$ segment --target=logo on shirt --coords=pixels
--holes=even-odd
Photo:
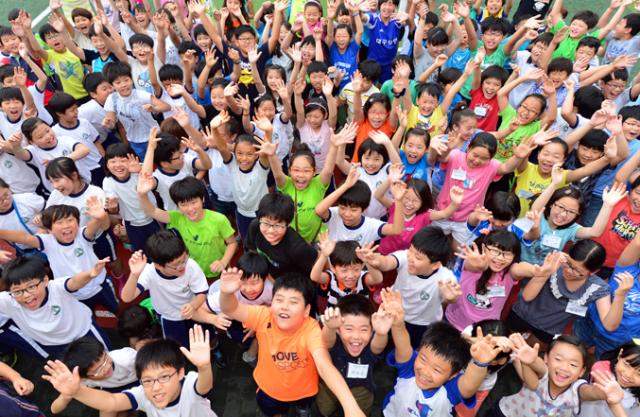
[[[186,293],[190,291],[190,286],[188,285],[182,289],[182,293]]]
[[[63,150],[62,152],[62,156],[67,156],[69,154],[68,150]]]
[[[631,241],[636,235],[639,225],[640,224],[628,218],[627,211],[623,210],[619,213],[617,218],[612,221],[612,227],[609,231],[619,235],[623,239],[627,241]]]
[[[430,298],[430,296],[428,292],[426,291],[422,291],[420,294],[420,299],[424,301],[428,301]]]
[[[52,307],[52,311],[54,316],[59,314],[61,310],[61,307],[57,305],[53,305]]]
[[[27,217],[23,217],[22,219],[23,223],[28,223],[30,220],[31,219]]]
[[[278,368],[288,373],[300,369],[305,368],[308,364],[309,361],[308,358],[299,358],[297,352],[278,352],[274,355],[272,355],[273,360]]]
[[[13,165],[11,161],[5,161],[4,166],[8,169],[12,167]]]
[[[81,69],[80,68],[80,62],[66,62],[60,61],[59,66],[60,74],[62,79],[69,79],[73,76],[79,80],[81,79],[80,74]]]
[[[86,132],[82,134],[82,139],[84,140],[88,140],[89,138],[88,132],[87,134]]]
[[[81,215],[87,215],[88,211],[87,207],[85,206],[83,206],[80,210]]]
[[[78,257],[79,257],[83,255],[84,253],[83,249],[79,248],[76,248],[74,252],[77,258]]]
[[[199,235],[194,235],[196,236],[193,236],[194,241],[196,241],[196,243],[199,237]]]
[[[427,417],[432,410],[433,409],[426,404],[421,404],[418,399],[416,402],[416,407],[417,411],[410,408],[407,409],[407,411],[414,415],[418,417]]]

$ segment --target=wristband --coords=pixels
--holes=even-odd
[[[15,150],[12,145],[11,147],[10,145],[11,150],[15,153],[18,153],[24,150],[23,146],[21,145],[19,150]]]
[[[401,98],[406,92],[406,88],[402,90],[403,91],[397,94],[394,92],[393,91],[393,96],[396,98]]]
[[[250,113],[244,113],[243,111],[243,116],[250,116]]]
[[[474,359],[472,359],[474,364],[479,367],[483,367],[484,368],[490,366],[490,363],[485,364],[481,364],[479,363]]]
[[[236,62],[234,61],[232,62],[236,65],[240,65],[241,63],[241,61]]]
[[[359,15],[360,13],[359,12],[357,13],[352,15],[352,17],[355,17]]]

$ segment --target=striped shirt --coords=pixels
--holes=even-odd
[[[347,102],[347,114],[348,112],[347,124],[354,121],[354,113],[353,102],[354,92],[350,81],[342,90],[339,95],[339,100]],[[366,92],[361,93],[362,103],[363,107],[368,98],[375,93],[379,93],[381,91],[373,85]]]
[[[326,284],[322,284],[318,292],[319,294],[328,298],[328,302],[327,307],[336,307],[340,298],[350,294],[360,294],[366,296],[368,296],[370,292],[374,290],[374,288],[367,285],[366,280],[369,276],[369,272],[367,270],[363,269],[355,287],[353,288],[349,288],[339,282],[335,274],[330,270],[323,272],[328,276],[329,280]]]

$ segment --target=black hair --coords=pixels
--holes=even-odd
[[[111,145],[107,147],[105,151],[104,162],[104,168],[106,177],[112,177],[113,175],[108,168],[107,164],[110,159],[117,158],[128,158],[128,155],[136,156],[136,153],[130,145],[119,142]]]
[[[228,122],[224,123],[221,127],[231,136],[235,136],[237,137],[240,133],[241,132],[239,123],[236,118],[231,117]]]
[[[372,93],[364,104],[363,109],[364,115],[368,120],[368,113],[372,106],[377,103],[384,105],[387,112],[391,112],[391,103],[389,98],[386,94],[380,93]]]
[[[407,190],[412,189],[421,201],[421,205],[419,209],[414,213],[417,215],[424,213],[429,210],[433,209],[434,205],[433,197],[430,188],[428,184],[425,180],[418,178],[413,177],[406,181]]]
[[[246,252],[237,260],[237,268],[243,272],[241,280],[247,280],[253,276],[258,276],[262,281],[266,280],[269,274],[269,264],[266,257],[261,254],[253,252]]]
[[[551,44],[552,41],[554,36],[552,33],[548,32],[543,32],[542,34],[538,35],[538,37],[531,42],[531,46],[539,43],[547,45],[547,46]]]
[[[80,378],[86,378],[94,375],[88,375],[88,372],[91,367],[96,364],[100,364],[103,355],[106,351],[104,345],[94,337],[85,336],[75,340],[70,343],[62,355],[62,362],[66,365],[68,369],[72,370],[77,367]]]
[[[501,88],[506,83],[509,77],[509,72],[504,68],[496,65],[492,65],[487,68],[481,73],[481,85],[486,79],[493,78],[499,80],[501,84]]]
[[[145,251],[150,261],[157,264],[164,266],[180,258],[188,251],[183,239],[172,232],[173,231],[165,230],[157,233],[146,240]]]
[[[627,121],[629,119],[634,119],[640,122],[640,107],[639,105],[636,105],[632,106],[625,106],[620,109],[618,113],[618,115],[622,116],[622,121],[623,123]]]
[[[20,101],[24,106],[25,101],[21,90],[17,87],[5,87],[0,89],[0,104],[6,101],[15,100]]]
[[[246,33],[250,33],[251,35],[255,37],[256,33],[255,29],[251,26],[247,25],[242,25],[238,27],[237,27],[235,31],[235,35],[238,39],[242,34]],[[240,9],[244,11],[243,7]]]
[[[196,57],[201,56],[199,55],[203,53],[202,49],[194,42],[192,41],[187,41],[183,42],[179,45],[178,50],[179,55],[184,55],[187,51],[192,50],[196,52]]]
[[[601,45],[600,40],[596,37],[590,36],[586,36],[580,40],[577,45],[576,50],[580,48],[581,47],[586,47],[594,49],[594,53],[595,51],[596,53]]]
[[[579,214],[571,221],[563,225],[557,227],[557,229],[566,229],[575,223],[580,220],[581,216],[586,204],[585,198],[583,192],[579,189],[570,186],[566,186],[558,189],[553,193],[546,205],[544,215],[548,221],[553,205],[559,200],[565,197],[569,197],[574,199],[578,202],[579,208]],[[533,203],[539,196],[540,194],[536,194],[530,199]]]
[[[427,83],[419,82],[416,88],[417,98],[421,97],[425,94],[429,96],[433,97],[439,100],[441,93],[441,87],[437,84],[431,83]]]
[[[298,273],[290,272],[278,277],[274,282],[272,294],[272,298],[274,298],[279,290],[292,290],[301,294],[305,303],[305,307],[312,304],[316,291],[315,283],[310,279]]]
[[[352,187],[347,190],[338,198],[337,203],[338,206],[343,206],[357,208],[361,208],[363,211],[369,207],[371,196],[371,190],[368,185],[361,180],[358,180]]]
[[[173,368],[179,371],[185,367],[185,358],[180,349],[180,344],[174,338],[169,337],[162,339],[154,339],[144,344],[136,354],[135,363],[136,378],[141,379],[144,371],[149,368]]]
[[[524,98],[520,104],[521,105],[529,98],[533,98],[537,100],[539,103],[540,107],[540,111],[537,113],[536,118],[545,111],[547,105],[547,101],[545,97],[540,94],[534,93],[528,95]]]
[[[132,70],[131,66],[127,62],[121,61],[114,62],[110,62],[104,65],[103,70],[103,74],[106,81],[111,84],[117,79],[121,77],[128,77],[133,80],[132,74]]]
[[[283,222],[288,225],[293,221],[295,213],[295,205],[292,198],[288,195],[280,193],[269,193],[262,198],[258,207],[258,219],[267,218],[277,222]]]
[[[264,103],[269,102],[273,104],[273,105],[277,110],[277,103],[275,98],[269,94],[264,94],[258,98],[254,103],[253,107],[258,110]]]
[[[103,83],[107,82],[104,77],[102,72],[96,72],[90,73],[85,75],[82,82],[84,88],[87,92],[91,94],[91,93],[95,94],[97,92],[97,88]]]
[[[340,313],[343,318],[349,315],[356,316],[362,316],[371,319],[376,310],[374,305],[369,298],[361,294],[353,293],[355,294],[349,294],[342,297],[338,300],[337,307],[340,311]]]
[[[7,182],[1,178],[0,179],[0,188],[5,188],[10,189],[10,188]]]
[[[93,16],[92,13],[88,10],[84,8],[80,7],[77,7],[72,10],[71,17],[73,18],[71,19],[75,24],[75,18],[78,17],[83,17],[89,20],[93,20]]]
[[[154,164],[160,167],[162,162],[170,163],[171,159],[172,159],[175,152],[181,152],[181,143],[175,136],[168,133],[162,132],[158,132],[156,137],[160,139],[157,143],[156,148],[154,151]]]
[[[363,78],[367,79],[374,83],[376,83],[381,76],[383,71],[381,65],[376,61],[372,59],[367,59],[362,61],[358,65],[358,70],[361,74]]]
[[[547,74],[551,74],[551,72],[558,71],[565,72],[569,77],[573,72],[573,61],[567,58],[559,57],[552,60],[549,64],[547,68]]]
[[[169,21],[172,28],[173,28],[176,22],[175,18],[171,12],[171,11],[167,9],[163,6],[157,10],[157,13],[164,14],[166,15]],[[175,3],[175,1],[171,1],[174,3]]]
[[[280,76],[283,82],[286,84],[287,76],[285,68],[279,65],[273,64],[266,64],[263,73],[264,86],[266,91],[266,95],[274,96],[272,90],[267,81],[267,78],[270,72],[273,71],[277,72]],[[283,103],[282,98],[279,98],[279,101]]]
[[[577,337],[573,335],[567,335],[563,334],[554,339],[549,345],[547,351],[547,355],[550,355],[553,348],[557,345],[561,343],[567,344],[575,347],[580,353],[582,357],[583,363],[583,367],[587,366],[588,347],[586,346],[584,342]]]
[[[153,48],[154,47],[154,43],[153,38],[147,35],[143,34],[135,34],[129,38],[129,43],[132,49],[134,45],[138,44],[142,44],[149,47]]]
[[[253,145],[259,145],[259,143],[252,135],[244,134],[240,134],[236,139],[236,143],[235,141],[236,146],[241,143],[245,143],[251,145],[253,148]]]
[[[121,336],[126,338],[139,337],[143,334],[146,329],[150,328],[153,321],[153,318],[149,310],[138,304],[134,304],[125,308],[121,313],[117,321],[117,328],[118,332]]]
[[[429,225],[422,228],[412,237],[411,244],[417,251],[427,256],[431,263],[439,262],[444,266],[446,264],[451,253],[450,241],[448,236],[444,234],[443,230],[436,226]]]
[[[184,77],[184,73],[182,68],[176,65],[170,64],[164,64],[158,72],[158,77],[161,83],[167,81],[174,80],[178,80],[182,83]]]
[[[575,93],[574,98],[574,106],[578,109],[578,113],[589,120],[596,111],[600,110],[602,102],[604,101],[604,96],[601,90],[593,85],[580,87]]]
[[[58,91],[51,97],[48,104],[50,113],[58,118],[57,113],[64,113],[70,108],[77,104],[76,100],[73,96],[69,94],[64,92]]]
[[[273,15],[274,11],[275,13],[275,8],[273,4],[272,4],[263,10],[263,14],[260,20],[262,23],[266,23],[266,16],[269,15]]]
[[[50,161],[47,166],[45,171],[45,175],[48,180],[52,179],[65,178],[73,179],[74,174],[76,174],[76,179],[82,183],[87,183],[86,179],[81,175],[78,169],[76,162],[70,158],[66,157],[59,157]]]
[[[630,189],[633,190],[639,186],[640,186],[640,176],[637,176],[635,180],[630,184]]]
[[[363,261],[357,256],[356,250],[360,248],[359,242],[352,240],[342,241],[337,242],[333,251],[329,258],[332,266],[336,267],[345,266],[350,266],[355,264],[362,265]]]
[[[323,113],[323,117],[328,114],[328,106],[327,101],[322,98],[318,97],[310,98],[304,108],[305,117],[309,112],[318,110]]]
[[[291,155],[289,162],[289,168],[293,165],[294,160],[299,157],[306,157],[310,165],[315,169],[316,165],[315,157],[313,153],[307,144],[302,143],[296,147],[296,152]]]
[[[633,36],[637,35],[640,31],[640,14],[638,13],[632,13],[623,17],[622,20],[625,20],[625,28],[631,28],[631,30],[630,35]]]
[[[376,153],[383,157],[382,168],[389,162],[389,157],[388,152],[385,146],[376,143],[370,138],[366,138],[361,144],[358,149],[357,156],[358,154],[358,160],[362,161],[362,157],[366,154],[371,154]]]
[[[507,251],[513,253],[514,257],[510,264],[501,271],[494,273],[497,280],[502,281],[512,265],[520,262],[521,248],[520,240],[514,233],[504,229],[496,229],[485,235],[481,235],[475,242],[480,252],[483,253],[485,247],[490,245],[495,247],[502,251]],[[476,282],[476,286],[475,290],[477,294],[485,295],[488,292],[486,287],[494,274],[490,267],[482,272],[481,276]]]
[[[340,24],[335,27],[335,33],[337,33],[337,31],[343,29],[347,31],[350,37],[353,36],[353,31],[350,25],[344,24]]]
[[[133,7],[132,11],[135,16],[135,12],[144,12],[145,14],[147,13],[146,8],[144,4],[137,4]]]
[[[225,30],[225,37],[227,41],[228,41],[235,37],[237,38],[236,33],[236,28],[234,27],[230,27]]]
[[[54,223],[59,220],[72,216],[76,219],[79,224],[80,220],[80,213],[78,209],[74,206],[67,205],[63,204],[53,205],[48,207],[41,213],[41,217],[42,223],[45,229],[51,230]]]
[[[56,35],[60,33],[50,24],[48,23],[44,23],[40,28],[38,32],[39,35],[42,40],[46,42],[45,40],[47,35]]]
[[[45,263],[37,256],[22,256],[10,260],[4,267],[2,280],[9,290],[14,285],[18,285],[35,279],[42,280],[47,274]]]
[[[15,8],[9,11],[7,16],[7,20],[10,22],[17,19],[19,16],[20,11],[24,10],[27,11],[25,9]]]
[[[207,192],[203,183],[195,177],[189,176],[175,182],[170,186],[169,191],[170,197],[177,206],[181,203],[186,203],[194,199],[203,201]]]
[[[477,121],[477,117],[475,113],[469,108],[467,103],[463,99],[457,103],[452,111],[451,117],[451,121],[450,125],[451,127],[455,125],[458,126],[466,119],[472,119]]]
[[[446,32],[442,27],[437,26],[432,28],[428,31],[427,40],[428,44],[433,46],[446,45],[449,43],[449,37]]]
[[[390,2],[397,7],[399,6],[400,0],[378,0],[378,8],[379,8],[384,4]]]
[[[587,29],[590,30],[596,26],[599,20],[599,15],[589,10],[578,11],[572,18],[571,21],[579,20],[583,21],[587,26]]]
[[[451,367],[451,375],[456,374],[464,369],[468,365],[472,358],[470,351],[471,344],[469,340],[462,337],[461,333],[452,324],[442,321],[431,323],[422,337],[419,350],[426,349],[430,350],[433,355],[450,363]]]
[[[399,54],[394,57],[391,63],[391,67],[395,72],[395,70],[399,61],[405,62],[409,67],[410,69],[410,74],[409,78],[412,79],[414,78],[415,65],[414,67],[413,60],[408,55],[404,54]]]
[[[579,144],[580,146],[584,146],[586,148],[593,149],[600,152],[604,152],[604,147],[609,137],[606,133],[601,130],[593,129],[588,132],[580,139]]]
[[[206,66],[206,60],[202,59],[203,60],[198,61],[194,68],[194,72],[196,76],[196,77],[200,78],[199,77]],[[214,71],[213,66],[209,72],[209,74],[208,79],[212,78],[212,74],[214,74],[218,71]],[[216,65],[220,62],[219,61],[214,64]],[[198,27],[201,26],[200,24]]]
[[[343,15],[347,15],[351,16],[351,12],[347,9],[344,3],[339,3],[337,8],[336,11],[336,17],[342,16]]]
[[[0,66],[0,83],[4,84],[6,78],[15,76],[15,71],[14,73],[15,68],[18,68],[18,66],[10,64],[5,64],[7,65]]]
[[[429,150],[428,149],[430,145],[430,135],[425,129],[419,128],[416,127],[408,130],[405,135],[405,145],[409,139],[410,136],[420,137],[423,141],[427,150]]]
[[[493,158],[497,151],[497,142],[496,138],[491,134],[486,132],[482,132],[475,135],[467,147],[467,153],[472,149],[476,147],[481,147],[486,149],[489,153],[491,158]]]
[[[510,333],[508,326],[504,321],[488,319],[473,323],[471,335],[473,337],[477,337],[477,328],[480,327],[484,336],[489,335],[496,337],[509,337]],[[508,362],[503,365],[490,365],[487,369],[487,373],[494,374],[503,368]],[[501,350],[500,351],[494,360],[509,359],[511,352],[505,352]]]
[[[204,35],[210,38],[210,37],[204,26],[205,25],[198,25],[194,28],[193,35],[194,39],[196,39],[197,41],[198,36],[203,35]]]
[[[442,86],[449,85],[447,84],[452,84],[459,80],[463,73],[460,69],[452,67],[445,69],[441,71],[438,77],[438,83]]]
[[[575,261],[582,262],[587,269],[592,273],[594,273],[600,269],[606,260],[607,254],[605,249],[600,242],[590,239],[582,239],[572,244],[568,251],[569,256]]]
[[[326,75],[328,72],[328,68],[327,64],[322,61],[312,61],[309,65],[307,69],[307,74],[310,75],[316,73],[322,73]]]
[[[438,26],[439,22],[439,18],[437,14],[433,12],[429,11],[426,15],[425,20],[425,25],[430,24],[434,27]],[[475,18],[473,21],[475,22]]]
[[[566,142],[558,137],[555,137],[550,139],[547,143],[540,148],[540,152],[545,147],[551,144],[559,144],[563,150],[565,159],[569,152],[568,144],[567,146]]]
[[[493,219],[503,221],[513,221],[518,217],[521,211],[521,207],[520,200],[517,195],[511,192],[497,191],[492,194],[487,200],[485,204],[486,209],[491,211]]]
[[[503,35],[507,35],[510,31],[510,25],[509,21],[505,18],[486,17],[481,24],[481,33],[483,34],[489,31],[500,31]]]
[[[607,74],[605,77],[601,78],[601,82],[605,84],[611,81],[615,78],[617,80],[621,80],[625,81],[625,85],[628,80],[629,74],[626,69],[618,69],[611,73]]]
[[[212,84],[211,89],[218,88],[220,87],[224,89],[225,88],[231,83],[230,81],[224,78],[218,78],[214,80]]]
[[[99,37],[99,34],[97,34],[95,28],[95,24],[92,24],[89,28],[87,35],[91,38],[95,37]],[[110,31],[106,28],[108,27],[103,27],[102,29],[104,34],[108,37],[111,37]]]
[[[521,24],[522,22],[526,22],[528,20],[533,17],[531,14],[526,13],[524,14],[518,15],[517,18],[514,18],[514,23]],[[504,0],[503,1],[503,6],[504,4]]]
[[[170,134],[176,138],[185,138],[189,137],[186,131],[173,116],[168,118],[167,118],[161,123],[160,127],[160,131],[164,133]]]
[[[33,133],[39,126],[43,124],[49,126],[49,124],[42,120],[36,117],[31,118],[27,119],[22,123],[21,127],[21,131],[28,141],[32,141],[32,137]],[[0,96],[2,95],[2,91],[7,88],[2,88],[0,91]],[[0,102],[1,104],[1,99]]]
[[[9,36],[7,37],[12,37],[16,36],[11,27],[4,26],[0,25],[0,45],[3,45],[2,41],[2,37]]]
[[[610,361],[610,370],[614,376],[616,374],[615,369],[617,364],[620,359],[624,359],[631,367],[636,369],[637,373],[640,369],[640,345],[633,340],[630,340],[624,344],[610,351],[604,352],[600,359],[601,361]],[[637,400],[640,399],[640,387],[631,387],[628,388],[630,392]]]

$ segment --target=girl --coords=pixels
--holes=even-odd
[[[329,48],[329,57],[331,62],[341,73],[341,81],[339,87],[341,91],[349,82],[353,73],[357,69],[358,63],[358,52],[360,48],[363,31],[363,26],[359,12],[353,3],[347,2],[345,8],[349,8],[349,16],[354,13],[354,22],[356,26],[356,32],[352,31],[351,24],[339,24],[334,29],[334,20],[337,6],[335,0],[328,6],[327,28],[328,34],[326,41]]]
[[[66,156],[55,159],[48,163],[45,173],[47,180],[51,182],[54,190],[48,200],[46,207],[63,204],[76,207],[80,213],[79,228],[85,227],[92,219],[87,210],[86,201],[95,195],[99,200],[107,201],[103,190],[88,183],[79,172],[75,162]],[[119,281],[124,280],[124,267],[115,250],[115,236],[111,230],[105,231],[98,229],[94,238],[93,250],[98,259],[111,258],[110,262],[105,264],[110,268],[115,279]]]
[[[242,25],[250,25],[250,20],[249,15],[245,9],[244,0],[224,0],[222,10],[221,8],[222,15],[221,24],[224,29],[225,34],[230,28],[236,28]]]
[[[555,252],[545,258],[545,266],[551,261],[555,262],[552,273],[523,280],[522,289],[507,318],[507,322],[512,330],[518,332],[532,331],[532,333],[527,342],[531,345],[538,343],[544,346],[552,341],[555,335],[562,333],[569,322],[576,316],[584,316],[587,312],[589,304],[594,303],[599,317],[608,330],[615,330],[621,321],[626,293],[630,287],[624,285],[620,292],[616,293],[612,304],[609,285],[595,274],[603,264],[606,254],[604,247],[593,240],[587,239],[576,242],[570,247],[568,254]]]
[[[0,178],[0,229],[20,231],[33,235],[37,233],[40,228],[34,223],[34,219],[45,209],[45,200],[34,193],[17,194],[13,195],[8,185],[4,180]],[[17,254],[29,256],[38,253],[37,249],[22,244],[14,243]]]
[[[404,206],[405,228],[401,235],[383,237],[380,243],[379,252],[385,256],[396,251],[409,249],[413,235],[423,227],[429,225],[434,221],[450,217],[457,209],[462,202],[464,191],[458,187],[451,187],[451,204],[443,211],[433,211],[434,204],[428,184],[425,180],[411,177],[406,183],[407,192],[403,202]],[[401,164],[393,164],[389,170],[389,178],[382,183],[375,192],[374,196],[387,210],[389,218],[388,223],[393,223],[396,206],[394,201],[386,195],[391,183],[400,181],[404,174]]]
[[[278,65],[267,64],[262,77],[264,81],[258,76],[254,76],[254,80],[257,90],[261,95],[265,94],[273,97],[276,101],[276,113],[282,113],[285,111],[284,106],[284,101],[288,99],[290,103],[290,96],[289,92],[284,98],[279,96],[279,87],[284,84],[286,87],[286,77],[287,75],[284,68]],[[251,51],[249,54],[251,59]],[[257,71],[253,73],[257,75]]]
[[[292,72],[294,64],[293,58],[290,56],[284,50],[282,47],[284,40],[291,29],[291,24],[288,22],[282,22],[279,37],[279,41],[272,55],[272,63],[281,67],[285,69],[286,73],[286,78],[283,80],[291,79]],[[265,75],[265,79],[267,78]]]
[[[105,170],[106,176],[103,186],[106,197],[105,206],[109,211],[117,212],[121,215],[128,238],[135,252],[144,251],[147,239],[162,229],[159,223],[147,215],[141,210],[137,197],[137,188],[139,173],[141,169],[139,161],[131,147],[123,143],[117,143],[108,147],[105,153]],[[149,197],[153,204],[156,205],[155,196],[150,192]],[[123,283],[118,288],[122,288]]]
[[[324,41],[326,37],[326,33],[324,33],[324,28],[322,22],[323,12],[323,8],[319,1],[315,0],[309,0],[305,3],[304,10],[304,19],[308,29],[303,32],[306,34],[310,34],[314,33],[314,29],[319,29],[323,31],[322,40]]]

